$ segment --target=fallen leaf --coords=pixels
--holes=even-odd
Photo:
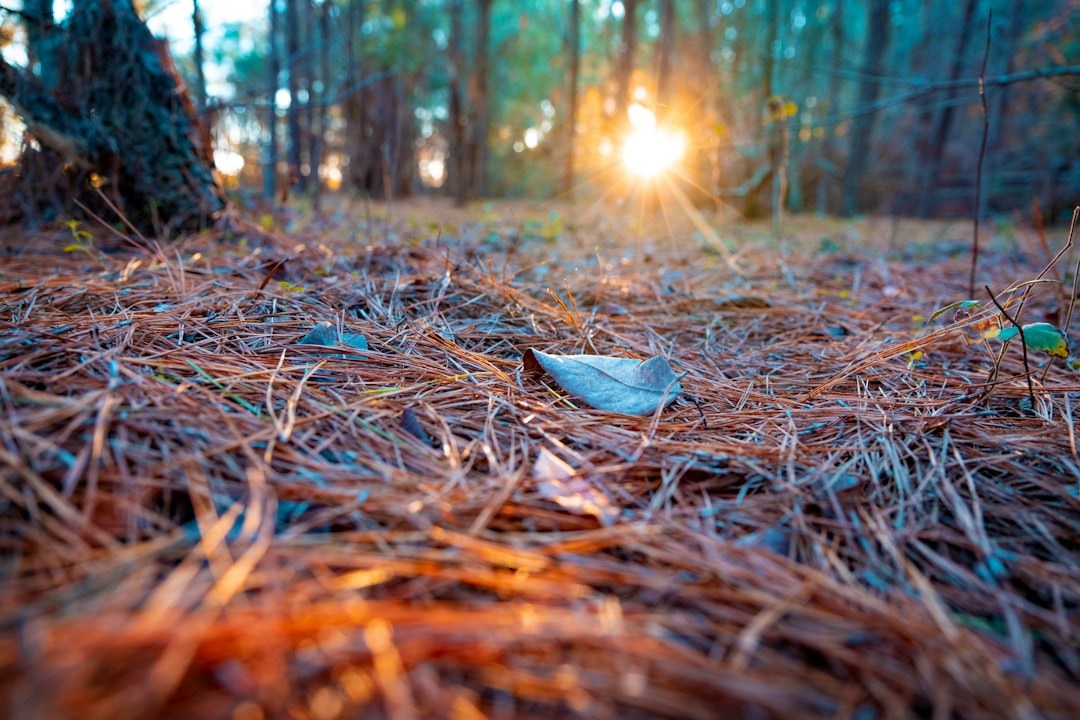
[[[533,468],[533,476],[538,482],[537,489],[541,496],[555,502],[566,510],[579,514],[593,515],[604,526],[610,526],[619,515],[619,510],[612,506],[608,498],[585,479],[576,477],[576,472],[572,467],[545,448],[541,448]]]
[[[342,346],[361,351],[368,351],[368,345],[365,337],[361,334],[345,332],[339,332],[338,328],[332,323],[324,321],[319,323],[300,340],[298,344],[328,347],[332,348]],[[345,358],[347,353],[313,353]]]
[[[523,354],[523,367],[526,373],[535,374],[545,370],[562,389],[596,409],[634,415],[647,415],[653,413],[662,404],[666,406],[676,399],[682,390],[679,380],[682,376],[676,374],[664,358],[657,356],[645,361],[628,358],[616,358],[594,355],[554,355],[530,349]]]
[[[956,310],[967,309],[979,306],[980,302],[976,300],[965,300],[955,302],[944,306],[934,311],[926,322],[928,324],[951,310]]]
[[[403,412],[401,419],[401,425],[402,429],[414,437],[421,441],[424,445],[431,446],[433,443],[431,436],[427,433],[421,424],[415,412],[412,408],[406,408]]]

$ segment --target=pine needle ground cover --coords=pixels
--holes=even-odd
[[[10,717],[389,718],[710,718],[1077,717],[1080,711],[1080,476],[1074,419],[1080,384],[1066,361],[1031,352],[1032,391],[1015,341],[988,384],[1001,343],[985,330],[999,320],[988,298],[926,322],[935,309],[968,298],[965,227],[872,221],[842,225],[795,217],[784,238],[742,223],[718,227],[719,249],[679,219],[491,207],[462,216],[430,203],[268,231],[257,223],[185,238],[162,247],[86,225],[54,231],[5,231],[0,288],[0,701]],[[544,373],[523,371],[526,352],[667,361],[681,391],[644,415],[593,409]],[[980,273],[1015,313],[1021,292],[1002,292],[1036,276],[1066,238],[1019,231],[985,241]],[[1031,286],[1019,321],[1063,324],[1072,277]]]

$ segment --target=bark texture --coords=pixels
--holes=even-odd
[[[223,192],[215,177],[208,135],[202,131],[196,112],[181,84],[166,47],[153,37],[128,0],[89,0],[80,3],[64,23],[44,26],[57,37],[39,43],[37,51],[51,50],[51,56],[38,58],[43,68],[48,68],[47,81],[55,77],[56,88],[48,88],[39,77],[0,59],[0,91],[20,113],[38,147],[28,142],[20,171],[11,178],[16,186],[5,188],[9,205],[31,212],[75,213],[73,199],[110,216],[100,191],[134,224],[149,231],[166,227],[190,229],[205,225],[226,205]],[[41,208],[44,201],[70,203],[73,207]],[[19,214],[8,210],[9,219]]]

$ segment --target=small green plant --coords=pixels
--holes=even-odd
[[[72,242],[64,247],[64,252],[77,252],[82,251],[94,256],[93,234],[80,228],[81,222],[72,218],[66,222],[72,235]]]
[[[305,292],[305,287],[299,284],[290,282],[286,280],[283,280],[278,283],[279,288],[285,295],[288,299],[292,294]]]
[[[1069,360],[1069,344],[1067,335],[1076,301],[1076,283],[1065,299],[1065,283],[1046,277],[1062,258],[1073,248],[1075,231],[1080,212],[1080,205],[1074,211],[1067,242],[1034,279],[1024,282],[1015,283],[1002,293],[996,295],[988,285],[984,289],[997,312],[973,299],[957,301],[940,308],[930,315],[927,324],[947,313],[952,313],[955,320],[967,336],[970,344],[983,343],[990,351],[993,363],[982,399],[986,399],[999,381],[1000,364],[1012,340],[1019,338],[1022,351],[1030,403],[1035,406],[1034,387],[1028,355],[1029,351],[1044,352],[1052,358],[1066,359],[1068,367],[1075,372],[1076,363]],[[1020,316],[1033,288],[1048,283],[1062,287],[1062,304],[1068,307],[1062,329],[1049,322],[1020,323]],[[990,349],[989,340],[996,340],[1002,343],[996,354]],[[1072,277],[1080,276],[1080,256]],[[1044,379],[1049,369],[1048,364],[1041,375]]]

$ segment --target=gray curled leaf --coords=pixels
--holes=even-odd
[[[368,351],[368,346],[366,339],[363,335],[346,332],[339,332],[337,326],[332,323],[324,321],[319,323],[300,340],[299,344],[334,348],[335,347],[343,346],[360,351]],[[336,357],[345,357],[345,353],[335,353]]]
[[[628,358],[617,358],[594,355],[556,355],[529,349],[523,354],[523,367],[526,373],[534,374],[543,371],[548,373],[562,389],[596,409],[633,415],[649,415],[664,403],[665,408],[681,394],[680,378],[663,357],[656,356],[644,361]]]

